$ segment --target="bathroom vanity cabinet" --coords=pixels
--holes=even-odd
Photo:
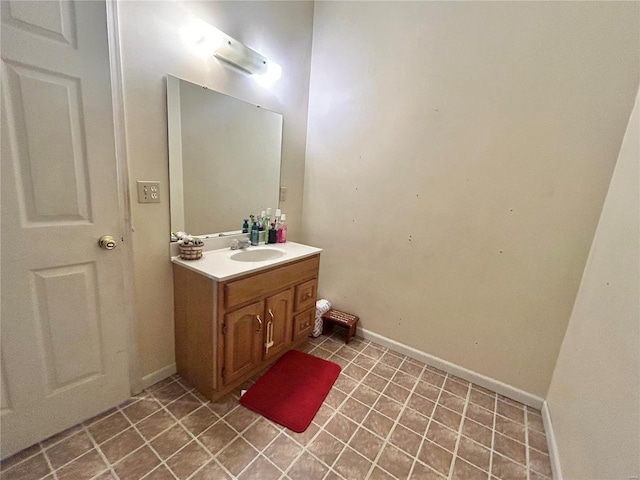
[[[314,326],[319,259],[319,253],[306,258],[244,275],[225,281],[217,281],[174,262],[175,341],[177,372],[209,399],[214,399],[230,391],[272,363],[288,350],[302,343]]]

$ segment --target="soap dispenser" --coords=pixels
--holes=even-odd
[[[249,233],[249,228],[248,219],[244,219],[243,225],[242,228],[242,233]]]

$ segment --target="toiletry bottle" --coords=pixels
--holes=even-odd
[[[244,219],[243,225],[242,228],[242,233],[249,233],[249,228],[248,219]]]
[[[255,246],[258,245],[259,237],[259,228],[257,222],[254,222],[250,235],[250,239],[251,245]]]
[[[271,242],[267,242],[268,238],[268,231],[270,227],[271,219],[271,208],[267,208],[266,210],[266,214],[264,217],[264,221],[265,239],[265,243],[269,243]]]
[[[279,226],[277,235],[278,243],[285,243],[287,238],[286,214],[282,214],[280,218],[280,226]]]
[[[262,211],[260,217],[259,226],[259,230],[261,231],[265,230],[266,225],[265,224],[265,219],[266,215],[265,211]]]
[[[272,222],[268,234],[268,243],[273,244],[278,243],[276,226],[275,222]]]

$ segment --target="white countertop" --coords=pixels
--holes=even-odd
[[[281,265],[320,253],[322,249],[292,242],[272,244],[248,247],[246,251],[267,247],[284,251],[284,256],[274,259],[256,262],[246,262],[231,260],[231,256],[241,251],[228,248],[207,251],[203,252],[202,258],[197,260],[183,260],[178,256],[170,258],[172,262],[179,265],[218,281],[224,281],[247,274],[270,268],[277,265]]]

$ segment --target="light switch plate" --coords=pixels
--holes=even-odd
[[[283,202],[286,201],[287,193],[287,188],[285,187],[280,187],[280,191],[279,200]]]
[[[138,199],[138,203],[160,203],[160,182],[154,181],[137,181]]]

